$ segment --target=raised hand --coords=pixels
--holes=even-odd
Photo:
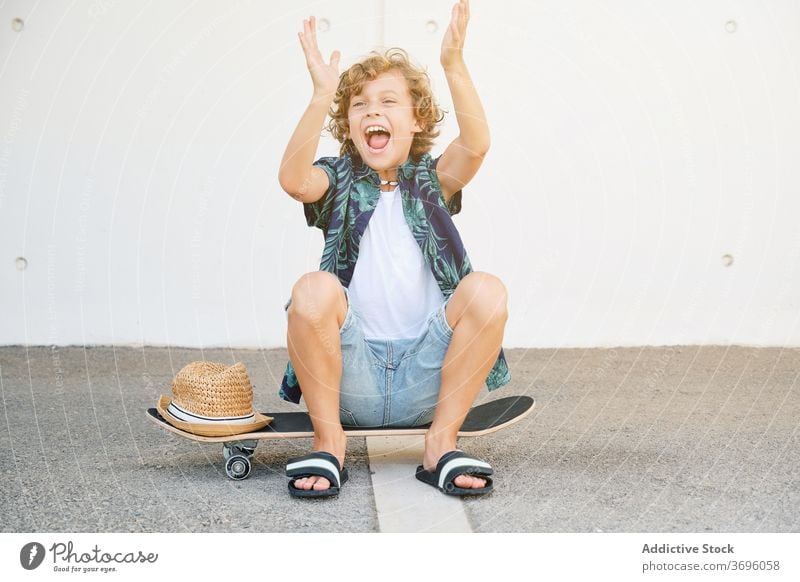
[[[315,17],[311,16],[309,20],[303,20],[304,31],[298,34],[305,56],[307,65],[313,82],[315,98],[319,97],[332,96],[337,89],[339,81],[339,74],[338,67],[341,54],[337,49],[332,53],[329,64],[326,64],[318,47],[316,36],[316,24]]]
[[[443,40],[440,60],[441,64],[445,69],[458,64],[463,63],[463,50],[469,16],[469,4],[468,0],[461,0],[453,7],[451,20]]]

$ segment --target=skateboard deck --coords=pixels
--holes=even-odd
[[[188,439],[200,442],[219,443],[233,442],[243,440],[259,440],[313,437],[313,427],[307,412],[269,412],[261,414],[274,418],[269,425],[260,430],[241,434],[225,436],[203,436],[190,433],[177,428],[165,421],[155,408],[148,408],[147,416],[160,427]],[[534,399],[525,395],[503,398],[473,407],[468,414],[458,434],[461,437],[474,437],[492,433],[521,420],[531,412],[534,406]],[[343,426],[346,436],[360,437],[369,436],[424,435],[430,425],[411,428],[353,427]]]
[[[306,412],[270,412],[262,414],[273,418],[269,425],[256,431],[235,435],[214,437],[197,435],[181,430],[166,422],[155,408],[147,408],[147,417],[163,429],[193,441],[209,443],[224,443],[223,453],[226,459],[226,472],[231,479],[244,479],[250,472],[250,461],[258,441],[263,440],[313,437],[313,428],[310,418]],[[535,403],[533,398],[526,396],[511,396],[478,405],[470,410],[458,434],[459,437],[475,437],[490,434],[512,425],[528,416],[533,410]],[[353,437],[380,436],[425,435],[430,425],[413,428],[357,427],[343,426],[345,435]]]

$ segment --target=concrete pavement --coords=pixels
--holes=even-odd
[[[529,419],[494,435],[459,441],[462,448],[493,463],[496,475],[495,490],[489,497],[458,501],[471,530],[479,532],[800,532],[800,349],[711,346],[600,349],[506,349],[513,377],[510,385],[480,397],[484,400],[515,394],[535,396],[538,405]],[[159,394],[168,394],[171,377],[188,362],[201,359],[245,363],[255,387],[257,409],[275,411],[297,409],[276,397],[287,356],[285,349],[259,350],[81,347],[0,347],[0,532],[248,532],[373,532],[381,529],[365,438],[351,438],[347,447],[350,479],[337,499],[308,501],[289,498],[283,471],[287,458],[310,451],[310,439],[261,442],[250,478],[236,483],[225,477],[220,446],[193,443],[161,431],[145,418],[144,409],[154,405]],[[408,512],[418,514],[419,531],[427,530],[424,506],[417,501],[412,459],[406,459],[408,488]]]

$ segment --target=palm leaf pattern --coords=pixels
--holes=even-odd
[[[327,192],[316,202],[303,204],[307,225],[323,231],[324,243],[319,269],[336,275],[342,285],[348,287],[352,278],[358,256],[359,244],[380,197],[379,179],[377,173],[356,157],[347,156],[339,157],[322,157],[313,164],[327,172],[330,185]],[[460,236],[451,216],[460,212],[462,192],[458,192],[445,202],[435,170],[439,158],[433,159],[427,152],[417,162],[410,158],[400,167],[398,174],[404,215],[409,227],[446,300],[453,294],[459,282],[473,270]],[[497,359],[485,381],[490,391],[507,384],[512,379],[502,347]],[[278,394],[285,400],[300,403],[301,389],[291,361],[289,361]]]

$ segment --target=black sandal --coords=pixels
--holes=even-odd
[[[493,474],[492,467],[487,463],[460,451],[451,451],[446,453],[439,459],[435,471],[431,472],[424,469],[422,465],[418,466],[416,472],[417,479],[438,489],[448,495],[463,496],[484,494],[493,491],[492,479],[488,477]],[[454,480],[460,475],[464,474],[486,479],[486,485],[481,488],[460,488],[455,485]]]
[[[340,469],[338,461],[334,455],[326,452],[316,452],[303,456],[289,459],[286,468],[286,474],[290,479],[288,486],[290,494],[295,497],[327,497],[339,495],[340,488],[348,479],[347,469],[343,467]],[[325,477],[330,483],[330,488],[323,490],[305,490],[294,487],[295,481],[312,476]]]

